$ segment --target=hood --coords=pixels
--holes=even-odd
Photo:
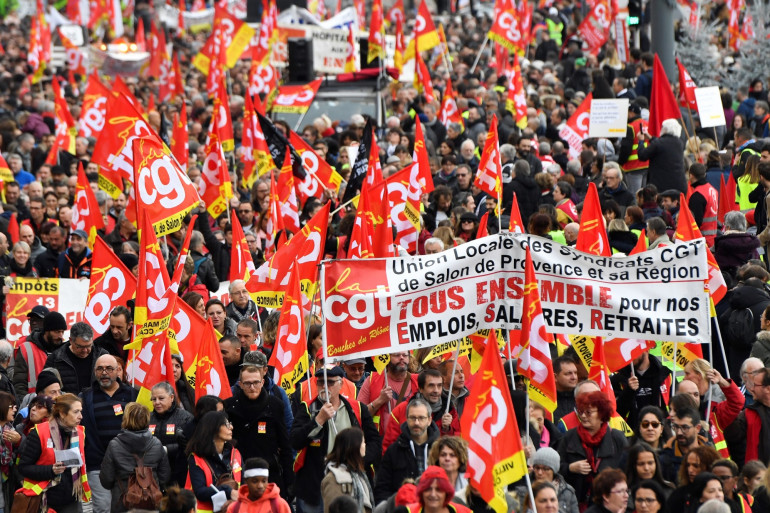
[[[756,336],[757,340],[757,343],[766,349],[770,350],[770,331],[759,331]]]
[[[118,434],[117,438],[121,444],[123,444],[128,452],[136,454],[141,454],[145,452],[147,445],[153,437],[148,428],[142,431],[133,431],[123,430]]]
[[[266,490],[260,498],[255,501],[249,500],[249,492],[248,485],[243,485],[239,488],[238,497],[238,501],[248,504],[257,504],[279,498],[280,496],[280,488],[274,483],[268,483]]]
[[[749,286],[743,285],[734,289],[730,302],[730,308],[737,309],[748,308],[757,305],[756,304],[770,301],[770,297],[764,290]]]

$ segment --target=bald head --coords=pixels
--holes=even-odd
[[[33,245],[35,237],[33,229],[27,225],[22,225],[19,232],[20,240],[25,242],[31,246]]]
[[[101,389],[107,392],[115,391],[118,387],[119,365],[116,358],[111,355],[103,355],[96,360],[94,371],[97,380]]]
[[[700,395],[698,387],[692,380],[683,379],[677,388],[677,395],[682,394],[686,394],[691,396],[695,399],[698,404],[700,403]]]

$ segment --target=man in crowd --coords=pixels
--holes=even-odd
[[[91,273],[92,253],[88,246],[88,234],[83,230],[73,230],[70,235],[70,246],[63,252],[59,255],[59,277],[64,278],[89,278]]]
[[[563,416],[573,411],[575,407],[575,388],[578,383],[577,365],[572,359],[566,356],[562,356],[553,361],[553,366],[555,377],[557,392],[557,407],[554,413],[554,422],[558,422]]]
[[[13,381],[17,397],[23,397],[35,390],[38,375],[44,368],[49,355],[62,345],[64,333],[67,329],[67,325],[63,315],[55,311],[46,314],[41,331],[33,331],[24,342],[17,347],[14,358],[13,373]]]
[[[418,390],[417,375],[409,373],[408,368],[410,356],[409,352],[398,352],[390,355],[385,371],[386,375],[381,373],[372,373],[362,386],[358,395],[358,400],[367,405],[369,411],[381,434],[385,434],[390,418],[390,412],[401,402]]]
[[[231,387],[236,385],[241,372],[241,358],[242,350],[240,342],[236,336],[230,335],[224,335],[219,341],[220,350],[228,379]]]
[[[92,384],[95,380],[94,369],[96,360],[101,356],[108,353],[104,350],[94,346],[93,331],[89,325],[83,322],[79,322],[72,325],[70,329],[70,340],[55,351],[47,358],[45,368],[53,368],[58,371],[61,378],[63,392],[77,394]]]
[[[96,347],[103,350],[107,353],[120,358],[125,362],[127,361],[127,352],[124,348],[127,344],[131,343],[133,331],[133,317],[131,312],[126,306],[118,305],[109,313],[109,325],[108,330],[94,341]]]
[[[246,288],[246,283],[242,280],[234,280],[230,283],[229,290],[231,302],[227,305],[226,310],[227,316],[237,322],[247,319],[257,320],[259,314],[258,309],[253,300],[251,300],[249,293]]]

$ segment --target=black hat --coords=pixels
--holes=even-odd
[[[628,110],[629,112],[633,112],[638,115],[641,115],[642,109],[641,111],[641,107],[638,104],[634,103],[629,103]]]
[[[28,318],[36,317],[34,318],[44,319],[47,314],[49,313],[49,309],[41,305],[36,305],[38,306],[33,307],[31,311],[27,315]]]
[[[66,330],[68,329],[64,316],[59,312],[53,311],[45,315],[43,322],[43,332],[53,331]]]
[[[129,253],[121,253],[118,257],[123,264],[131,271],[134,267],[138,265],[139,261],[138,257],[136,255]]]
[[[42,393],[43,390],[52,384],[57,383],[61,386],[61,382],[55,371],[52,369],[43,369],[38,376],[35,392],[38,394]]]
[[[327,377],[333,377],[331,378],[339,377],[341,378],[345,376],[345,374],[342,368],[338,366],[331,368],[327,368],[325,372],[326,372]],[[324,376],[324,369],[322,368],[315,372],[315,376],[316,378]]]
[[[460,217],[460,221],[462,222],[467,221],[478,222],[478,217],[472,212],[464,212]]]
[[[675,189],[669,189],[659,193],[659,197],[667,198],[678,201],[680,197],[681,192],[679,190]]]

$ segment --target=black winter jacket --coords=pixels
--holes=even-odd
[[[137,462],[133,455],[138,456],[142,461],[144,466],[151,468],[161,490],[163,490],[169,481],[171,473],[168,458],[161,443],[153,437],[149,430],[139,431],[123,431],[119,434],[109,443],[100,471],[99,479],[103,487],[112,491],[111,512],[122,512],[127,510],[122,503],[121,497],[127,488],[129,477],[137,466]]]
[[[175,470],[172,477],[180,486],[184,486],[185,475],[180,473],[180,469],[185,465],[180,465],[179,458],[184,459],[184,444],[185,436],[183,432],[183,426],[193,420],[193,415],[189,412],[174,404],[169,411],[159,414],[155,411],[152,412],[150,420],[150,431],[162,444],[166,449],[168,457],[168,461],[172,464]]]
[[[308,406],[301,402],[296,414],[290,436],[292,447],[298,452],[306,448],[304,464],[296,473],[295,491],[297,497],[310,504],[320,504],[321,500],[320,485],[325,474],[329,427],[330,420],[326,422],[318,436],[310,437],[310,433],[319,425],[314,420],[324,403],[317,399]],[[361,428],[364,432],[364,437],[366,444],[366,453],[364,461],[367,468],[377,463],[381,453],[381,438],[377,429],[366,406],[362,403],[358,402],[361,412],[361,421],[360,425],[349,401],[340,396],[343,406],[336,414],[341,414],[343,410],[348,415],[351,426]]]
[[[45,368],[51,367],[56,369],[60,374],[62,385],[62,392],[78,395],[86,388],[90,386],[96,379],[93,369],[96,361],[100,356],[108,354],[105,350],[94,345],[91,353],[89,356],[91,364],[91,375],[88,382],[84,383],[79,383],[77,373],[73,362],[73,358],[77,358],[70,350],[70,344],[66,343],[48,356],[45,364]]]
[[[58,263],[61,252],[57,252],[47,247],[46,251],[39,255],[36,259],[34,263],[35,266],[38,271],[40,277],[49,278],[59,277],[59,268]]]
[[[386,500],[399,489],[405,478],[417,479],[420,475],[418,464],[407,423],[403,423],[402,431],[397,440],[389,446],[385,453],[375,478],[374,493],[376,504]],[[439,431],[435,423],[431,423],[428,428],[428,439],[426,445],[425,464],[427,467],[427,453],[433,443],[439,436]]]
[[[204,238],[205,244],[212,258],[216,275],[219,281],[225,281],[229,279],[230,256],[232,248],[225,243],[220,241],[214,236],[209,223],[209,214],[203,209],[198,215],[196,223],[196,228],[200,231]]]
[[[661,387],[671,373],[656,357],[649,355],[650,367],[642,374],[635,374],[639,381],[639,388],[636,392],[627,385],[632,374],[630,364],[611,376],[611,381],[617,400],[617,411],[634,430],[639,422],[638,414],[642,408],[649,405],[656,406],[666,411],[667,407]]]
[[[687,181],[685,175],[683,152],[684,144],[680,139],[672,135],[666,134],[647,143],[640,143],[638,150],[638,156],[640,160],[649,160],[648,183],[654,184],[661,191],[675,189],[683,193],[687,194]]]

